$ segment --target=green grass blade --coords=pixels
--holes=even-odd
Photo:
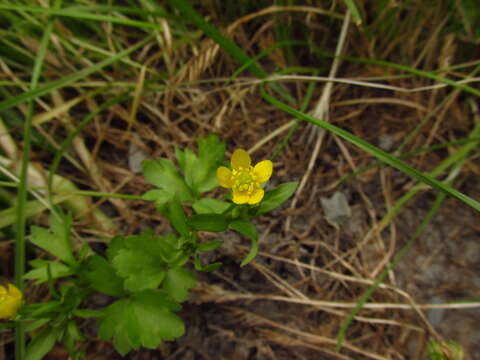
[[[299,126],[301,120],[297,118],[294,123],[290,128],[287,134],[277,146],[274,150],[270,159],[273,161],[283,149],[287,144],[289,140],[294,134],[297,130]],[[303,103],[300,108],[300,111],[305,112],[307,109],[313,95],[316,86],[316,82],[310,82],[307,88],[306,94],[305,94]],[[316,74],[314,72],[314,77]]]
[[[448,142],[433,145],[428,147],[420,148],[416,150],[398,155],[398,159],[404,159],[416,156],[424,153],[430,151],[441,149],[455,145],[463,145],[469,143],[480,143],[480,137],[469,137],[464,139]],[[366,166],[355,171],[349,174],[342,176],[337,182],[337,184],[341,184],[370,170],[380,166],[384,165],[384,163],[380,161],[376,162],[376,163]],[[477,146],[476,144],[473,146]]]
[[[241,73],[247,69],[252,65],[256,64],[257,61],[273,52],[277,49],[294,45],[308,45],[308,42],[293,41],[289,40],[287,41],[282,41],[278,42],[262,51],[257,55],[250,58],[241,64],[241,65],[238,69],[234,71],[230,77],[231,82],[238,77]]]
[[[151,35],[131,47],[120,52],[114,56],[82,70],[74,74],[62,78],[48,83],[41,87],[33,89],[17,96],[0,102],[0,111],[1,111],[46,94],[82,79],[98,71],[139,49],[152,39],[154,35]]]
[[[15,282],[18,288],[23,292],[25,287],[23,278],[25,273],[25,247],[26,207],[28,179],[28,172],[31,144],[32,124],[34,105],[33,98],[30,98],[27,111],[24,128],[22,161],[19,179],[20,179],[17,195],[16,219],[15,224]],[[50,38],[53,28],[53,19],[49,19],[46,26],[35,61],[31,81],[31,91],[35,91],[41,74],[42,67],[48,47]],[[17,321],[15,335],[15,359],[22,360],[25,358],[25,324]],[[61,4],[61,0],[56,0],[54,6],[58,8]]]
[[[426,227],[434,215],[438,210],[446,195],[444,192],[437,195],[435,203],[414,234],[414,235],[409,241],[399,252],[394,258],[391,264],[389,264],[374,282],[370,288],[366,291],[358,301],[355,307],[346,319],[342,322],[337,339],[337,350],[339,350],[346,336],[346,332],[349,326],[355,317],[378,287],[390,270],[394,268],[410,248],[415,240],[420,237]],[[476,148],[477,143],[465,143],[463,147],[446,159],[431,172],[431,176],[437,176],[449,167],[453,166],[451,173],[455,176],[459,174],[455,172],[457,168],[461,167],[470,152]],[[411,189],[399,199],[395,203],[385,216],[381,220],[378,227],[379,231],[398,214],[403,206],[420,191],[420,187],[416,186]],[[477,124],[469,136],[476,137],[480,134],[480,123]]]
[[[353,21],[358,25],[362,24],[362,18],[358,9],[353,0],[344,0],[344,2],[349,10],[351,14]]]
[[[98,9],[94,8],[88,9],[84,7],[80,8],[70,9],[66,8],[60,9],[47,8],[36,6],[9,4],[0,4],[0,10],[21,11],[35,13],[39,13],[43,15],[50,16],[68,17],[77,19],[112,23],[126,26],[130,26],[140,28],[151,30],[153,29],[163,31],[162,27],[158,24],[141,21],[115,16],[96,14],[92,12]],[[165,13],[162,11],[162,17],[165,17]],[[155,12],[159,15],[161,13]]]
[[[210,24],[205,21],[193,8],[190,4],[188,0],[169,0],[170,5],[178,10],[189,20],[202,30],[208,36],[217,43],[237,61],[241,64],[248,64],[247,69],[253,73],[256,76],[262,79],[267,77],[268,75],[256,62],[252,62],[249,56],[232,40],[224,36],[220,31]],[[287,91],[276,83],[272,83],[270,86],[283,98],[291,104],[295,104],[296,102]]]
[[[401,161],[397,158],[389,154],[358,137],[334,125],[317,119],[309,115],[294,109],[275,98],[270,95],[262,88],[262,95],[264,99],[273,105],[289,114],[334,133],[339,136],[348,141],[387,164],[394,167],[413,178],[414,178],[459,200],[478,211],[480,211],[480,203],[468,196],[454,189],[450,186],[442,183],[432,177],[421,172]]]

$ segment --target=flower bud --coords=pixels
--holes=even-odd
[[[11,284],[6,285],[0,285],[0,319],[7,319],[14,318],[16,315],[18,310],[22,303],[22,294],[18,288]]]

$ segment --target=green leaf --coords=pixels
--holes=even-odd
[[[214,271],[219,268],[222,264],[221,262],[212,263],[206,266],[203,266],[201,262],[200,257],[196,253],[194,260],[194,264],[195,270],[203,272],[210,272]]]
[[[39,360],[43,359],[46,355],[53,347],[61,334],[63,329],[60,327],[55,327],[47,326],[43,331],[36,335],[28,345],[26,351],[25,360]]]
[[[101,311],[89,309],[77,309],[72,312],[72,313],[74,316],[85,319],[92,318],[98,318],[103,316],[105,314]]]
[[[71,265],[75,264],[75,259],[73,255],[70,236],[71,216],[62,216],[59,214],[55,214],[51,213],[49,220],[51,231],[41,227],[32,226],[31,230],[32,234],[31,238],[31,242],[46,251],[63,261]]]
[[[90,247],[88,242],[84,242],[78,251],[78,259],[81,264],[88,256],[90,251]]]
[[[153,190],[148,191],[141,197],[145,200],[149,201],[153,201],[157,207],[157,208],[162,209],[163,209],[165,205],[172,197],[171,193],[169,191],[162,189],[155,189]]]
[[[117,237],[112,238],[109,243],[106,251],[107,257],[109,262],[112,262],[114,257],[118,254],[118,251],[126,247],[125,243],[126,239],[125,238],[120,236],[115,236]]]
[[[180,167],[185,175],[185,179],[188,185],[192,188],[194,188],[193,173],[195,163],[198,161],[197,157],[191,149],[187,148],[183,150],[176,148],[175,150],[177,159]]]
[[[225,216],[218,214],[199,214],[193,215],[188,219],[189,226],[193,229],[198,231],[202,231],[219,232],[227,230],[228,226]]]
[[[290,198],[294,193],[297,187],[298,182],[291,182],[282,184],[275,188],[266,192],[264,198],[261,202],[257,211],[257,215],[261,215],[269,212],[278,207]]]
[[[258,236],[256,228],[251,222],[247,221],[238,220],[234,220],[229,224],[228,228],[237,231],[251,239],[256,240],[258,239]]]
[[[362,23],[362,18],[358,9],[353,0],[344,0],[344,1],[350,12],[353,20],[356,24],[357,25],[363,24]]]
[[[37,318],[50,317],[51,314],[61,311],[60,309],[62,305],[61,301],[57,300],[51,300],[53,301],[30,304],[22,306],[20,310],[20,315],[27,318]],[[30,323],[28,331],[34,330],[36,328],[30,328],[31,324]]]
[[[225,152],[225,143],[221,142],[218,137],[210,133],[206,138],[199,137],[197,141],[198,144],[199,160],[194,166],[194,188],[201,193],[209,191],[218,186],[216,175],[216,170],[218,166],[223,160]]]
[[[199,243],[197,247],[197,250],[201,252],[213,251],[214,250],[221,246],[223,243],[223,241],[218,240],[214,240],[212,241],[211,241],[203,243]]]
[[[134,316],[131,310],[131,299],[121,299],[108,306],[105,310],[105,316],[100,320],[98,333],[100,338],[106,340],[113,338],[113,343],[116,350],[123,356],[127,354],[131,349],[136,348],[135,344],[131,341],[128,333],[129,325],[135,321]]]
[[[212,213],[221,214],[225,212],[231,205],[230,203],[223,201],[211,198],[202,198],[194,203],[192,206],[196,213],[199,214]]]
[[[42,260],[34,260],[29,263],[35,268],[31,270],[24,275],[24,279],[37,280],[35,284],[40,284],[48,281],[49,277],[49,271],[52,279],[60,278],[72,275],[74,272],[71,268],[64,264],[59,262]],[[48,270],[49,266],[50,270]]]
[[[88,271],[85,272],[85,278],[89,281],[92,288],[102,293],[113,296],[120,296],[124,293],[123,286],[123,280],[118,276],[114,267],[104,258],[98,255],[93,255],[87,259],[87,265]]]
[[[196,280],[194,276],[191,272],[186,269],[180,267],[169,269],[163,285],[163,289],[176,301],[181,302],[185,301],[188,296],[188,290],[196,285]]]
[[[201,270],[201,271],[206,272],[212,272],[216,270],[221,267],[222,263],[223,262],[215,262],[203,267]]]
[[[183,335],[185,331],[184,323],[173,311],[180,311],[180,306],[169,299],[168,295],[160,291],[146,291],[135,295],[134,308],[136,317],[141,325],[140,338],[143,345],[148,348],[156,348],[160,344],[161,340],[173,340]]]
[[[5,322],[0,322],[0,333],[9,329],[11,329],[15,327],[16,325],[16,323],[12,321],[7,321]]]
[[[168,234],[157,239],[158,247],[158,254],[162,259],[166,263],[170,265],[172,264],[176,264],[179,262],[183,264],[184,263],[182,259],[187,255],[187,260],[189,256],[182,250],[183,238],[179,238],[172,234]]]
[[[181,201],[192,201],[193,197],[191,191],[183,179],[178,173],[175,167],[169,159],[161,158],[153,161],[145,161],[142,163],[143,173],[147,181],[164,190],[169,194],[170,199],[174,197],[177,192]]]
[[[70,320],[67,324],[63,338],[63,342],[67,351],[72,358],[78,353],[75,348],[77,343],[85,339],[84,335],[82,334],[75,321],[76,320]]]
[[[123,240],[116,240],[114,244],[115,251],[107,251],[108,256],[112,258],[112,263],[118,275],[125,279],[124,284],[125,289],[135,292],[157,288],[164,280],[169,263],[183,263],[183,252],[181,248],[182,244],[181,240],[172,235],[162,236],[155,236],[152,231],[148,231],[142,234],[128,237]]]
[[[256,256],[258,252],[258,234],[256,228],[252,223],[247,221],[235,220],[230,223],[229,226],[230,229],[237,231],[251,239],[251,247],[249,252],[244,260],[242,261],[241,266],[242,267],[246,265],[252,261]]]
[[[218,185],[216,175],[216,169],[224,157],[225,149],[225,144],[219,141],[218,137],[212,134],[205,138],[201,137],[197,139],[198,149],[198,158],[193,151],[188,148],[184,150],[176,149],[176,156],[180,166],[184,173],[187,184],[198,193],[210,191]]]
[[[172,225],[178,232],[182,237],[188,238],[189,232],[189,228],[187,224],[187,219],[182,206],[180,200],[178,196],[174,196],[171,201],[167,203],[167,208],[164,213],[164,214],[169,220]]]
[[[49,318],[40,318],[42,319],[35,320],[31,322],[28,323],[25,328],[25,331],[28,332],[34,331],[42,327],[46,324],[50,322],[52,320]]]
[[[132,349],[137,349],[142,345],[148,348],[157,348],[160,344],[162,340],[172,340],[183,335],[185,329],[182,320],[172,311],[178,311],[181,307],[171,300],[165,292],[149,290],[134,294],[131,298],[121,299],[111,305],[105,309],[105,315],[100,322],[99,335],[102,339],[107,340],[113,338],[113,342],[115,347],[120,354],[124,355]]]
[[[141,291],[147,289],[153,289],[158,287],[165,277],[165,263],[156,261],[158,258],[151,254],[146,253],[143,249],[124,249],[119,251],[118,255],[113,259],[113,264],[117,270],[119,275],[125,278],[124,287],[130,291]]]

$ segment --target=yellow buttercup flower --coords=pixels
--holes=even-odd
[[[6,285],[0,285],[0,319],[7,319],[15,317],[18,309],[21,305],[22,301],[22,294],[18,288],[11,284]]]
[[[264,190],[261,188],[261,184],[269,180],[271,176],[273,168],[273,163],[269,160],[264,160],[258,163],[254,166],[251,166],[251,160],[249,155],[244,149],[238,149],[234,151],[231,160],[231,169],[223,166],[219,167],[216,172],[219,185],[225,188],[231,188],[233,193],[233,202],[237,204],[257,204],[264,198]]]

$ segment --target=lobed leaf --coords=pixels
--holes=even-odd
[[[87,259],[87,266],[88,270],[84,274],[85,278],[89,281],[92,288],[102,293],[113,296],[120,296],[124,293],[123,284],[123,280],[118,276],[114,267],[104,258],[98,255],[94,255]]]
[[[179,174],[171,161],[161,157],[160,159],[151,161],[144,161],[142,164],[143,173],[147,181],[167,192],[169,199],[173,198],[177,192],[181,201],[192,201],[193,197],[190,189],[183,179]]]
[[[112,265],[120,277],[124,278],[124,285],[125,289],[133,292],[157,288],[161,283],[165,277],[166,264],[161,260],[155,238],[152,233],[145,233],[139,235],[126,238],[124,243],[125,247],[117,250],[115,255],[112,260]]]
[[[74,270],[62,263],[54,261],[40,260],[34,260],[29,263],[35,268],[25,274],[23,278],[25,279],[36,280],[36,284],[40,284],[48,281],[50,275],[52,279],[62,278],[74,274]]]
[[[210,191],[218,185],[216,175],[216,169],[223,159],[225,151],[225,144],[219,140],[217,136],[211,134],[205,138],[201,137],[197,139],[198,149],[198,158],[193,151],[188,148],[184,150],[176,149],[176,156],[180,166],[184,173],[187,184],[198,193]]]
[[[117,301],[105,309],[105,315],[100,322],[99,335],[104,340],[113,339],[113,343],[115,347],[120,354],[125,355],[132,349],[137,349],[141,346],[153,349],[158,347],[163,340],[172,340],[181,336],[185,330],[183,322],[174,312],[179,310],[180,306],[175,302],[171,300],[165,292],[159,291],[147,290],[133,295],[132,297],[122,299]]]
[[[167,204],[166,208],[162,214],[167,217],[171,224],[177,231],[179,234],[185,238],[188,238],[189,234],[189,228],[186,215],[185,214],[180,201],[181,200],[178,196],[174,196]]]
[[[174,300],[178,302],[182,302],[186,300],[188,296],[188,290],[196,285],[196,280],[194,276],[191,272],[186,269],[179,267],[168,270],[167,275],[163,284],[163,288]]]
[[[31,240],[32,243],[65,262],[72,265],[76,263],[72,250],[70,235],[71,218],[70,216],[60,217],[58,213],[52,213],[49,218],[49,220],[51,231],[45,228],[34,226],[30,229],[32,233]]]

